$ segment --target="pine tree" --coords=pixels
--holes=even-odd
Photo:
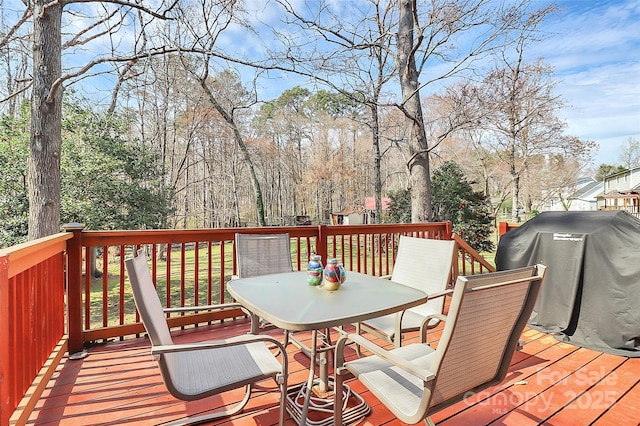
[[[434,173],[432,178],[433,192],[432,208],[435,221],[451,221],[453,229],[461,238],[467,242],[476,250],[480,252],[493,251],[494,243],[490,240],[493,220],[491,216],[490,202],[483,193],[475,191],[457,163],[450,161],[446,161]]]

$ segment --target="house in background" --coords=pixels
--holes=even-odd
[[[580,178],[572,188],[566,188],[561,192],[565,194],[564,202],[558,196],[548,198],[540,207],[540,211],[562,211],[566,210],[575,211],[618,210],[625,211],[640,218],[640,167],[615,173],[605,177],[603,181],[596,181],[592,178]]]
[[[640,205],[639,201],[640,195],[640,167],[623,171],[605,177],[603,194],[598,199],[598,208],[604,210],[624,210],[640,218]]]
[[[354,225],[376,223],[374,220],[376,211],[376,203],[374,197],[366,197],[364,207],[358,206],[353,206],[345,208],[343,211],[331,214],[331,219],[330,223],[333,225]],[[387,197],[382,197],[381,203],[383,212],[389,209],[391,203],[391,199]]]
[[[376,207],[376,202],[375,197],[365,197],[365,212],[367,216],[365,223],[380,223],[380,220],[375,221]],[[385,211],[388,211],[392,201],[390,197],[381,197],[381,201],[383,216]]]
[[[571,203],[569,210],[572,211],[580,211],[599,210],[598,201],[598,197],[603,194],[604,186],[604,181],[593,181],[579,188],[570,198]]]
[[[590,177],[581,178],[570,188],[565,188],[562,192],[564,195],[564,202],[558,196],[552,197],[543,203],[541,211],[587,211],[600,209],[598,202],[599,197],[603,195],[604,181],[597,181]]]
[[[340,212],[332,213],[331,216],[331,225],[356,225],[365,224],[365,208],[352,206],[344,209]]]

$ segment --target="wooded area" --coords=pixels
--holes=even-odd
[[[374,221],[381,220],[381,198],[398,189],[410,190],[412,222],[432,220],[431,170],[447,159],[458,163],[472,184],[499,205],[510,197],[515,217],[521,204],[531,209],[555,191],[572,184],[589,160],[594,144],[568,135],[558,114],[565,105],[554,91],[553,71],[539,58],[528,57],[528,47],[544,39],[537,25],[556,8],[530,0],[509,2],[441,0],[424,2],[367,0],[347,2],[310,1],[296,4],[281,0],[264,4],[227,0],[190,0],[156,4],[39,0],[35,3],[3,2],[0,29],[0,60],[6,83],[0,90],[0,163],[3,171],[0,205],[4,234],[25,235],[28,217],[29,239],[57,232],[62,222],[82,222],[99,229],[157,227],[181,228],[295,224],[295,215],[309,215],[314,223],[326,223],[333,212],[363,208],[366,196],[377,199]]]

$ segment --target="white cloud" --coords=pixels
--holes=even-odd
[[[617,163],[618,149],[631,137],[640,139],[640,0],[597,2],[577,0],[559,2],[566,10],[557,15],[545,29],[552,37],[541,45],[537,53],[553,66],[560,81],[557,90],[568,105],[563,114],[567,121],[570,133],[584,139],[596,141],[601,147],[594,163]]]

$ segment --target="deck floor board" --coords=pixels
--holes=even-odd
[[[432,420],[439,425],[578,425],[622,425],[639,426],[640,420],[640,358],[626,358],[602,353],[560,342],[551,336],[527,328],[522,336],[525,346],[514,355],[509,372],[504,382],[432,415]],[[27,424],[42,425],[74,425],[81,424],[104,425],[153,425],[175,420],[237,402],[241,398],[242,390],[232,391],[199,401],[183,402],[170,396],[162,383],[158,369],[149,352],[149,342],[145,337],[118,342],[111,342],[91,348],[88,357],[81,360],[64,359],[57,369]],[[277,425],[278,397],[274,382],[265,382],[254,393],[243,413],[209,424],[214,425]],[[212,340],[245,333],[249,330],[246,320],[235,320],[212,326],[173,332],[176,342]],[[367,426],[402,425],[380,402],[357,381],[349,380],[349,385],[366,399],[373,412],[360,424]],[[290,344],[288,351],[290,387],[307,379],[309,359]],[[429,333],[429,343],[436,346],[442,330],[440,326]],[[296,333],[299,339],[310,339],[310,333]],[[415,333],[407,335],[407,342],[418,341]],[[275,330],[268,333],[278,337],[283,335]],[[351,348],[347,356],[356,356]],[[289,417],[286,425],[295,425]]]

